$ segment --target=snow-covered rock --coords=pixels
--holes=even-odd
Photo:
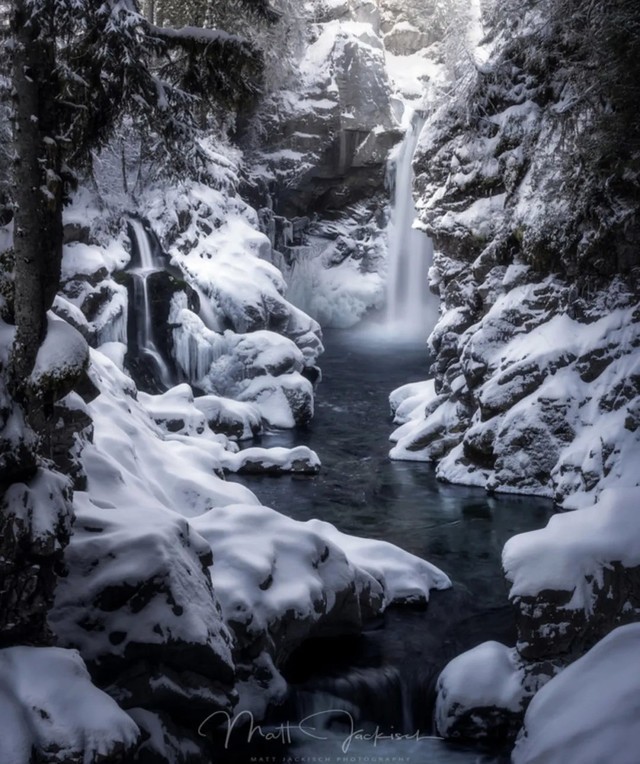
[[[34,397],[49,400],[56,400],[71,392],[85,371],[89,361],[89,351],[86,341],[78,331],[65,321],[51,314],[48,318],[47,334],[38,351],[33,369],[28,380],[28,386]]]
[[[95,687],[82,660],[76,651],[57,648],[11,647],[0,650],[0,707],[2,711],[0,726],[0,759],[7,764],[31,764],[36,759],[44,764],[64,761],[70,764],[97,764],[106,760],[117,761],[134,752],[140,737],[140,731],[132,719],[106,694]]]
[[[561,688],[565,686],[560,680],[566,674],[575,677],[578,666],[593,654],[591,665],[595,666],[600,655],[606,656],[605,644],[632,623],[635,630],[640,616],[640,516],[638,512],[640,489],[609,488],[601,493],[598,502],[587,508],[553,516],[545,528],[511,537],[503,550],[503,567],[510,590],[509,597],[516,611],[517,642],[514,649],[488,642],[457,657],[446,666],[438,681],[437,718],[439,731],[447,738],[488,739],[502,743],[513,739],[521,726],[528,703],[537,703],[538,694],[545,699],[547,682]],[[514,761],[546,761],[545,756],[531,751],[553,746],[541,732],[531,749],[526,733],[521,733],[522,760],[514,756]],[[566,747],[573,741],[573,716],[566,717]],[[607,734],[598,737],[597,746],[610,745]],[[578,713],[579,725],[589,723]],[[550,713],[551,701],[543,706]],[[543,718],[533,712],[533,719]],[[615,694],[615,681],[610,690]]]
[[[481,486],[489,490],[547,495],[568,508],[589,503],[598,492],[619,482],[636,486],[639,477],[630,466],[640,457],[640,438],[636,414],[640,392],[636,383],[640,326],[635,256],[627,254],[634,235],[634,206],[625,190],[629,175],[616,190],[618,201],[603,209],[596,202],[599,187],[609,183],[593,165],[578,179],[580,146],[593,139],[579,99],[573,100],[568,72],[561,76],[553,63],[553,34],[540,4],[535,3],[517,18],[486,8],[486,39],[477,42],[461,75],[456,99],[437,101],[422,132],[415,163],[417,203],[421,227],[434,239],[435,252],[432,284],[440,296],[443,314],[430,339],[434,357],[432,371],[439,400],[397,434],[393,457],[437,461],[439,478]],[[558,115],[573,109],[576,129],[567,143]],[[612,252],[606,264],[601,252]],[[594,143],[589,156],[601,149]]]
[[[211,561],[211,549],[190,527],[185,518],[160,506],[150,496],[145,503],[125,503],[113,495],[113,502],[92,500],[88,494],[77,491],[74,502],[76,519],[74,533],[65,555],[68,575],[60,581],[49,620],[60,644],[77,649],[112,696],[125,706],[134,705],[152,709],[185,702],[200,710],[231,707],[234,671],[231,653],[231,638],[223,622],[207,569]],[[94,476],[90,471],[89,490]]]
[[[560,656],[565,660],[572,660],[618,625],[638,620],[640,611],[640,489],[610,488],[602,492],[598,502],[587,508],[553,516],[545,528],[516,536],[508,541],[503,552],[503,565],[510,588],[509,596],[517,610],[518,648],[521,655],[530,660]]]
[[[513,764],[582,764],[586,762],[605,762],[612,764],[633,764],[637,761],[640,742],[640,715],[637,710],[640,685],[638,674],[634,669],[640,647],[640,624],[634,623],[616,629],[598,643],[581,658],[548,683],[534,698],[526,712],[524,726],[512,754]]]
[[[436,729],[444,737],[454,740],[477,740],[486,743],[502,743],[504,739],[513,738],[521,726],[525,707],[524,672],[521,661],[516,650],[495,642],[486,642],[451,660],[438,677],[435,716]]]
[[[192,525],[210,544],[213,552],[212,578],[225,620],[235,635],[241,707],[253,709],[257,715],[263,713],[267,701],[281,698],[286,686],[277,670],[295,648],[308,638],[359,632],[363,624],[392,603],[427,601],[432,588],[447,588],[451,584],[446,575],[428,563],[384,542],[351,537],[320,521],[301,522],[286,517],[266,507],[234,505],[212,510],[190,521]]]
[[[250,474],[267,474],[275,476],[288,473],[315,475],[319,472],[321,464],[317,454],[306,446],[299,446],[291,449],[280,447],[265,448],[255,447],[245,449],[235,454],[226,454],[224,461],[224,468],[229,471]]]

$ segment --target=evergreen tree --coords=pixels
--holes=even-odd
[[[69,168],[77,169],[88,162],[91,150],[106,143],[119,120],[127,113],[151,135],[156,135],[167,152],[184,163],[184,142],[196,125],[195,106],[199,102],[223,103],[227,109],[237,108],[259,91],[261,59],[254,47],[244,39],[215,30],[192,27],[173,29],[150,24],[139,12],[134,0],[13,0],[11,21],[15,123],[15,320],[17,332],[12,361],[11,379],[14,392],[19,398],[46,328],[46,315],[57,290],[61,257],[63,191]],[[246,2],[268,16],[266,2]]]

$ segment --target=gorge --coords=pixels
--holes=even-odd
[[[253,0],[189,3],[16,0],[2,9],[3,49],[0,64],[0,163],[0,759],[5,764],[345,761],[477,762],[635,764],[640,735],[634,658],[640,639],[640,229],[638,225],[638,50],[640,15],[632,0],[584,4],[574,0],[483,1],[451,0]]]

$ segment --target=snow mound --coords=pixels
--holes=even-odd
[[[555,677],[536,694],[526,712],[524,726],[512,754],[513,764],[583,764],[587,762],[606,762],[610,764],[636,764],[640,747],[640,715],[638,701],[640,694],[640,676],[635,668],[640,647],[640,623],[618,627],[582,657]]]
[[[71,387],[88,364],[88,347],[86,341],[78,331],[65,321],[49,313],[47,334],[38,351],[34,367],[29,378],[29,385],[36,390],[62,389],[68,392],[67,388]]]
[[[0,650],[0,705],[2,722],[0,722],[0,759],[7,764],[30,764],[36,755],[39,761],[75,761],[118,760],[134,748],[140,736],[138,726],[109,696],[95,687],[82,660],[76,651],[57,648],[12,647]]]
[[[502,724],[511,722],[517,730],[524,705],[525,693],[523,689],[524,674],[516,650],[490,640],[460,655],[449,662],[438,678],[435,717],[436,728],[441,735],[448,738],[464,738],[485,739],[490,736],[492,724],[497,720]]]
[[[248,448],[234,454],[226,454],[224,461],[224,468],[229,471],[249,473],[278,475],[287,472],[311,474],[316,474],[320,468],[320,460],[316,453],[304,445],[293,448],[274,447],[266,449],[258,447]]]
[[[430,589],[442,590],[451,587],[451,580],[435,566],[387,542],[357,537],[342,533],[330,524],[319,520],[312,520],[307,523],[309,527],[341,548],[352,563],[372,577],[381,585],[384,592],[384,607],[396,603],[405,603],[428,602]]]
[[[203,424],[204,416],[189,399],[188,387],[184,386],[168,396],[159,398],[138,394],[131,380],[109,359],[98,351],[92,351],[91,378],[103,393],[87,407],[95,425],[94,442],[85,446],[82,459],[88,479],[88,489],[92,499],[116,506],[158,507],[188,516],[198,515],[212,507],[232,503],[257,503],[255,496],[242,486],[225,482],[219,475],[227,440],[216,435],[207,427],[197,434],[198,424],[191,433],[167,432],[155,421],[159,408],[167,412],[167,399],[175,406],[179,397],[184,421]]]

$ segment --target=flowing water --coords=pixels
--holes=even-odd
[[[131,219],[129,223],[132,234],[132,242],[134,253],[139,261],[139,266],[130,270],[133,278],[134,319],[136,326],[136,338],[138,355],[146,360],[154,370],[157,377],[166,390],[172,385],[171,373],[155,342],[153,324],[149,294],[149,276],[153,273],[164,269],[164,264],[158,259],[154,257],[150,239],[141,222],[136,219]]]
[[[399,336],[416,337],[416,332],[428,334],[437,319],[437,298],[428,291],[428,274],[433,258],[432,242],[424,233],[413,227],[417,214],[412,192],[413,180],[412,162],[420,133],[425,122],[425,116],[416,111],[403,140],[392,153],[389,162],[389,174],[393,188],[392,212],[388,230],[387,324],[390,330]]]
[[[391,462],[387,456],[392,425],[388,417],[388,394],[395,386],[427,377],[428,362],[423,345],[382,344],[378,336],[355,331],[332,331],[325,335],[327,351],[321,359],[324,378],[317,391],[316,416],[308,428],[265,435],[259,441],[263,446],[307,444],[318,452],[324,466],[318,477],[234,477],[255,491],[263,503],[301,521],[315,517],[332,522],[343,531],[389,541],[440,566],[455,582],[452,590],[432,593],[427,610],[394,608],[360,637],[319,641],[302,647],[284,670],[292,689],[288,703],[271,719],[276,729],[317,713],[324,723],[318,740],[298,732],[291,744],[279,749],[273,741],[258,751],[228,751],[228,761],[300,761],[325,760],[337,764],[342,761],[403,761],[415,764],[448,764],[501,760],[497,755],[453,748],[438,740],[415,738],[431,734],[435,679],[450,658],[489,638],[512,644],[516,635],[500,565],[501,546],[514,534],[543,526],[553,511],[550,501],[518,496],[490,497],[483,490],[443,484],[436,480],[433,468],[427,464]],[[344,753],[350,717],[365,728],[408,736],[397,740],[350,740]]]

